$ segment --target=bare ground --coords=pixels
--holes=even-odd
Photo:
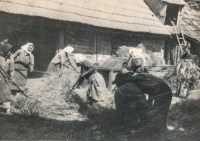
[[[114,110],[109,110],[101,113],[96,113],[89,115],[89,120],[85,121],[59,121],[46,119],[35,117],[31,117],[16,115],[8,115],[0,114],[0,124],[1,122],[0,131],[0,140],[107,140],[111,141],[124,140],[122,141],[130,140],[134,140],[149,141],[153,139],[158,141],[165,140],[176,140],[175,136],[179,136],[184,137],[180,139],[185,139],[184,136],[186,136],[186,130],[179,127],[178,123],[174,120],[169,119],[168,124],[169,128],[167,132],[163,133],[160,138],[156,133],[153,138],[145,135],[141,135],[136,138],[132,135],[124,135],[124,131],[117,127],[114,116]],[[197,89],[192,91],[188,99],[200,99],[200,85]],[[28,81],[27,87],[31,87],[33,85],[39,85],[41,80],[39,79],[32,79]],[[177,98],[178,97],[173,97],[171,108],[177,103],[181,103],[181,99]],[[175,111],[170,111],[173,112]]]

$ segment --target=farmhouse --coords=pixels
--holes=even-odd
[[[170,34],[166,28],[149,8],[143,0],[128,0],[124,1],[118,0],[72,0],[15,0],[0,0],[0,13],[1,19],[0,26],[1,36],[8,36],[13,46],[17,49],[26,42],[32,42],[35,47],[33,54],[35,55],[35,69],[45,71],[50,61],[58,50],[68,45],[75,47],[75,53],[81,53],[86,55],[91,61],[100,63],[101,64],[111,56],[114,55],[119,46],[125,45],[126,46],[131,46],[135,47],[141,44],[146,48],[155,52],[161,52],[165,44],[165,39],[169,38]]]

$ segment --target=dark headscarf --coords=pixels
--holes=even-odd
[[[3,45],[1,43],[0,46],[0,55],[4,57],[6,57],[7,56],[9,51],[11,50],[13,46],[10,44],[7,43]]]

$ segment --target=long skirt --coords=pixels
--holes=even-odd
[[[105,81],[101,74],[100,74],[97,72],[93,74],[89,77],[89,83],[90,83],[87,93],[87,99],[90,106],[91,104],[91,106],[98,103],[101,106],[106,106],[106,105],[108,98],[106,87]]]
[[[154,117],[153,117],[151,125],[153,125],[154,128],[159,130],[162,129],[166,129],[167,119],[168,114],[170,105],[171,104],[172,96],[172,91],[170,87],[167,84],[163,83],[164,84],[160,84],[157,88],[158,89],[153,91],[155,92],[151,93],[150,91],[149,96],[150,96],[149,99],[153,99],[154,101],[153,109]]]
[[[25,86],[27,82],[27,79],[28,71],[25,70],[28,70],[28,67],[22,64],[16,63],[15,66],[15,70],[14,75],[13,79],[14,77],[14,81],[23,91],[25,88]],[[17,90],[19,89],[15,86],[13,85],[10,85],[11,90]]]
[[[125,84],[119,87],[115,92],[115,97],[114,95],[115,100],[116,112],[116,117],[118,118],[119,122],[124,124],[126,123],[130,124],[135,123],[141,118],[142,118],[140,113],[145,113],[144,109],[148,102],[146,100],[143,93],[142,92],[135,84],[131,83],[125,83]]]
[[[12,96],[9,86],[6,82],[3,75],[0,73],[0,104],[2,104],[2,103],[11,101],[13,97]]]

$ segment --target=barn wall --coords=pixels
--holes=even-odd
[[[6,36],[8,37],[10,41],[9,41],[13,46],[13,51],[12,49],[13,54],[16,50],[22,48],[20,47],[28,42],[30,42],[34,44],[34,49],[33,54],[35,57],[35,70],[46,71],[47,68],[49,63],[55,54],[58,42],[59,34],[59,27],[56,22],[51,20],[39,17],[32,17],[28,16],[11,14],[0,12],[1,21],[0,24],[0,35],[1,37]],[[30,74],[33,75],[39,75],[37,74]]]
[[[198,43],[192,42],[191,45],[191,49],[190,50],[192,54],[197,55],[200,60],[200,43]],[[200,62],[199,65],[200,67]]]
[[[74,53],[81,53],[87,56],[90,61],[94,63],[96,62],[100,64],[104,63],[111,55],[115,55],[116,50],[122,45],[135,47],[142,43],[144,47],[155,52],[160,52],[163,47],[163,37],[152,37],[149,35],[143,34],[139,37],[139,33],[126,32],[122,31],[100,28],[96,28],[92,26],[79,23],[72,23],[60,21],[53,20],[40,17],[35,17],[20,15],[11,14],[0,12],[0,17],[2,17],[0,24],[0,29],[2,34],[8,34],[11,43],[14,47],[13,53],[23,45],[28,42],[32,42],[35,47],[33,53],[35,57],[35,70],[46,71],[49,63],[55,55],[58,50],[63,48],[68,45],[75,47]]]

